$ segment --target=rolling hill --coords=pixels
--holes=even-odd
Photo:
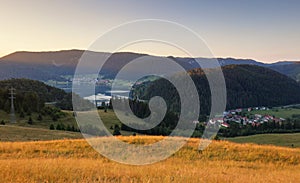
[[[222,67],[225,79],[227,91],[227,109],[230,109],[259,106],[271,106],[269,107],[300,103],[300,85],[294,80],[286,76],[267,68],[251,65],[230,65]],[[165,79],[159,79],[149,84],[137,86],[133,93],[134,96],[139,96],[140,99],[148,100],[150,98],[154,96],[160,96],[164,98],[171,109],[177,111],[180,107],[179,96],[175,88]],[[202,114],[203,113],[208,115],[210,103],[210,91],[207,79],[202,69],[194,69],[189,72],[195,84],[199,94]]]
[[[64,81],[68,80],[62,76],[73,75],[79,60],[85,51],[83,50],[63,50],[65,51],[41,52],[24,52],[26,51],[16,52],[0,58],[0,80],[14,78],[25,78],[43,81],[53,80],[60,81]],[[199,64],[192,58],[168,57],[160,57],[143,54],[126,52],[113,53],[104,65],[100,73],[107,78],[114,78],[116,74],[126,64],[135,59],[145,56],[155,59],[160,59],[165,60],[170,59],[175,61],[187,70],[199,68]],[[222,58],[217,58],[222,66],[237,64],[245,64],[256,65],[269,68],[285,74],[294,79],[298,78],[300,64],[296,62],[280,62],[272,64],[266,64],[254,60],[246,59]],[[88,51],[87,53],[93,58],[91,63],[85,65],[84,72],[87,73],[93,73],[95,66],[106,59],[110,53]],[[196,58],[201,62],[208,62],[212,59],[206,58]]]
[[[292,78],[298,82],[300,82],[300,62],[291,62],[293,63],[281,65],[277,64],[278,65],[273,65],[269,66],[269,68],[286,75]]]
[[[0,81],[0,109],[6,109],[6,108],[10,109],[10,102],[8,97],[9,95],[9,90],[12,86],[15,90],[17,99],[15,105],[21,108],[32,108],[32,112],[36,112],[37,108],[41,108],[45,102],[50,102],[55,103],[56,106],[62,109],[68,110],[72,109],[72,93],[68,93],[63,90],[47,85],[42,82],[34,80],[24,79],[10,79],[8,80],[4,80]],[[77,95],[73,95],[77,99],[86,102]]]

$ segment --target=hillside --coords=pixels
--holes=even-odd
[[[78,124],[76,121],[72,111],[60,111],[56,110],[57,119],[53,120],[53,114],[46,113],[50,110],[45,111],[44,109],[39,112],[32,112],[29,116],[26,112],[22,118],[18,113],[16,116],[16,123],[10,123],[10,114],[1,110],[0,111],[0,141],[20,141],[41,140],[45,140],[71,138],[81,138],[81,133],[80,135]],[[120,121],[112,110],[108,109],[107,111],[101,110],[98,111],[99,115],[107,130],[112,134],[116,125],[120,127],[122,123]],[[128,131],[120,130],[122,136],[132,135],[134,133]],[[82,129],[86,129],[87,126],[89,126],[89,121],[86,121],[86,124],[81,126]],[[93,126],[93,132],[101,131],[97,126]],[[33,118],[32,119],[32,124],[28,124],[29,117]],[[39,115],[41,114],[42,118],[43,119],[39,120]],[[2,119],[5,125],[1,125]],[[54,128],[50,130],[52,124]],[[60,129],[57,128],[60,126]],[[94,125],[94,123],[91,124]]]
[[[276,106],[300,103],[300,86],[297,82],[286,76],[269,69],[252,65],[230,65],[222,67],[225,79],[227,91],[227,109],[230,109],[259,106]],[[154,96],[163,96],[172,110],[178,110],[179,105],[179,96],[176,90],[169,82],[164,79],[159,79],[150,84],[138,86],[133,94],[138,96],[142,99],[146,100]],[[189,72],[194,81],[199,93],[202,113],[206,114],[209,112],[210,100],[210,92],[208,82],[202,69],[194,69]]]
[[[73,75],[75,71],[77,65],[81,57],[85,51],[83,50],[65,50],[67,51],[47,52],[16,52],[1,58],[0,59],[0,79],[15,78],[26,78],[43,81],[51,80],[62,81],[67,80],[61,76],[69,75]],[[141,54],[129,53],[116,53],[111,56],[100,73],[108,77],[112,77],[114,73],[129,61],[144,55]],[[94,71],[95,65],[107,58],[108,53],[98,52],[94,52],[88,51],[87,53],[95,59],[90,63],[85,65],[84,70],[85,74],[90,74],[92,69]]]
[[[62,109],[71,110],[72,108],[72,94],[66,92],[62,90],[45,84],[41,82],[27,79],[10,79],[6,80],[0,81],[0,109],[8,110],[10,109],[9,90],[12,86],[15,90],[17,99],[15,104],[18,110],[22,108],[32,108],[31,112],[35,112],[42,108],[45,102],[50,102],[55,103],[56,106]],[[77,98],[75,99],[81,100],[81,98],[76,95],[73,96]]]
[[[58,81],[64,81],[68,80],[63,76],[72,76],[74,73],[79,60],[83,54],[85,50],[63,50],[65,51],[42,52],[16,52],[0,58],[0,80],[12,78],[25,78],[43,81],[53,80]],[[160,57],[143,54],[126,52],[121,52],[112,54],[103,67],[100,74],[107,78],[114,78],[117,72],[126,64],[135,59],[145,56],[149,56],[150,58],[166,60],[169,59],[173,60],[179,64],[187,70],[198,68],[199,64],[192,58],[168,57]],[[272,64],[266,64],[254,60],[246,59],[222,58],[217,58],[222,66],[237,64],[246,64],[262,66],[278,71],[295,79],[297,78],[296,76],[300,73],[299,70],[294,68],[295,64],[294,62],[280,62]],[[87,53],[93,57],[90,64],[86,64],[83,70],[87,74],[91,73],[95,66],[104,61],[110,53],[88,51]],[[201,62],[209,62],[212,60],[208,58],[196,58]]]
[[[0,61],[0,79],[19,78],[25,78],[43,81],[52,80],[62,81],[66,80],[60,76],[63,75],[73,75],[74,71],[79,58],[80,58],[84,51],[74,50],[69,51],[51,52],[16,52],[1,58]]]
[[[23,141],[21,142],[30,141],[36,141],[49,140],[70,139],[78,139],[82,138],[82,137],[81,133],[75,132],[56,130],[42,129],[44,128],[28,127],[16,126],[8,125],[2,126],[4,125],[0,125],[0,141],[7,141],[14,142]]]
[[[235,108],[253,106],[276,106],[292,104],[300,103],[300,85],[293,80],[286,76],[278,73],[272,70],[257,66],[243,65],[235,66],[227,66],[223,68],[227,89],[227,108]]]
[[[289,133],[287,134],[262,134],[246,136],[230,138],[226,138],[223,140],[226,140],[237,143],[251,143],[258,144],[271,145],[289,147],[296,148],[300,148],[300,133]]]
[[[0,88],[3,90],[7,90],[11,88],[11,87],[15,88],[17,92],[25,93],[30,92],[36,92],[40,98],[41,98],[46,102],[53,102],[58,101],[63,99],[67,93],[60,89],[50,86],[38,81],[26,79],[8,79],[10,80],[6,80],[0,81]]]
[[[97,182],[234,182],[255,182],[259,183],[270,182],[298,182],[300,171],[300,150],[297,148],[293,149],[270,146],[262,146],[247,144],[240,145],[223,141],[215,141],[206,149],[202,151],[198,151],[199,139],[190,139],[184,147],[166,160],[149,165],[139,166],[126,165],[114,162],[102,156],[97,152],[84,140],[66,140],[39,142],[1,142],[0,145],[0,173],[1,181],[6,182]],[[148,144],[162,139],[163,137],[138,136],[134,137],[118,137],[123,141],[136,144]]]
[[[282,65],[273,65],[269,66],[269,68],[279,72],[288,76],[292,78],[298,82],[300,82],[300,62],[293,62],[293,63]]]

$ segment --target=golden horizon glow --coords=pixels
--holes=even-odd
[[[85,50],[100,36],[112,28],[129,21],[146,18],[163,19],[180,23],[192,29],[204,39],[215,57],[252,59],[263,62],[300,61],[300,38],[299,34],[300,28],[298,21],[300,17],[300,12],[295,10],[300,6],[300,2],[289,3],[280,1],[264,2],[256,0],[243,4],[230,1],[216,3],[209,1],[205,2],[191,1],[187,4],[177,1],[151,2],[129,1],[125,0],[120,2],[114,1],[61,1],[55,0],[47,2],[34,0],[22,1],[10,0],[0,0],[0,19],[1,23],[0,36],[1,47],[0,57],[19,51],[53,51],[75,49]],[[170,56],[185,56],[177,50],[155,47],[151,49],[144,47],[126,49],[129,51],[154,55]],[[280,16],[275,12],[281,11]],[[114,50],[101,50],[110,52]]]

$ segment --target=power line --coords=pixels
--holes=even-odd
[[[16,99],[15,94],[16,96],[15,90],[16,92],[16,89],[12,87],[9,89],[10,93],[9,92],[10,96],[9,99],[11,100],[11,104],[10,117],[11,123],[16,123],[15,111],[14,104],[14,99]]]

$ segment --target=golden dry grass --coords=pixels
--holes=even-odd
[[[182,149],[166,160],[151,165],[139,166],[123,165],[109,160],[101,156],[83,140],[65,140],[34,142],[0,142],[0,182],[108,182],[300,182],[300,149],[295,149],[271,146],[262,146],[250,144],[236,144],[224,141],[214,141],[208,148],[203,151],[198,151],[199,139],[190,139]],[[137,136],[139,137],[119,137],[129,143],[152,143],[163,138],[159,137]]]

